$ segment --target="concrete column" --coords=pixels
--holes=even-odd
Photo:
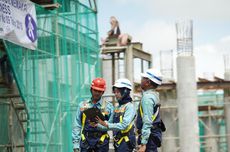
[[[226,89],[225,91],[224,89],[224,100],[225,106],[224,108],[225,112],[225,116],[226,130],[226,134],[229,135],[230,133],[230,89]],[[226,80],[230,81],[230,70],[229,72],[225,72],[225,80]],[[230,152],[230,136],[227,136],[227,140],[228,152]]]
[[[128,46],[128,47],[125,52],[125,75],[127,79],[129,79],[132,84],[133,84],[134,79],[133,74],[134,73],[133,70],[133,45],[131,44],[129,45]]]
[[[103,77],[106,81],[106,89],[104,95],[107,95],[112,94],[112,87],[113,83],[112,78],[113,77],[112,73],[113,69],[111,68],[113,68],[112,64],[112,60],[108,60],[110,59],[106,60],[102,60],[102,75]],[[106,100],[109,101],[113,101],[114,104],[115,100],[111,97],[107,97]]]
[[[125,75],[127,79],[129,79],[132,85],[133,87],[134,85],[134,81],[133,83],[134,79],[134,75],[133,77],[134,72],[133,67],[134,63],[133,62],[133,45],[131,44],[129,45],[128,46],[125,52]],[[133,97],[133,91],[131,91],[131,97]]]
[[[198,114],[197,93],[197,88],[195,76],[195,60],[193,56],[178,56],[177,59],[177,90],[178,110],[179,122],[180,152],[199,152],[199,137]]]

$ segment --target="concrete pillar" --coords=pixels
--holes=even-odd
[[[129,79],[132,84],[133,84],[134,79],[133,74],[134,73],[133,70],[133,45],[131,44],[129,45],[128,46],[128,47],[125,52],[125,75],[127,79]]]
[[[179,122],[180,152],[199,152],[199,137],[198,114],[197,93],[197,88],[195,76],[195,60],[193,56],[178,56],[177,59],[177,90],[178,110]]]
[[[112,79],[113,77],[112,72],[113,74],[112,70],[113,71],[112,59],[109,58],[109,59],[102,60],[102,75],[103,77],[106,81],[106,89],[104,95],[111,95],[112,93],[113,79]],[[112,101],[114,105],[115,103],[115,101],[113,97],[104,97],[104,100],[107,101]]]
[[[226,130],[226,134],[229,135],[230,133],[230,89],[226,89],[225,91],[224,89],[224,98],[225,108],[224,106],[225,116]],[[230,71],[224,73],[226,74],[224,75],[225,79],[226,80],[230,81]],[[228,152],[230,152],[230,136],[227,136],[227,140]]]

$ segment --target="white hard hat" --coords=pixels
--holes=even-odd
[[[154,82],[155,83],[159,85],[163,84],[162,83],[162,76],[161,72],[156,69],[148,69],[145,73],[141,73],[141,77],[147,78]]]
[[[127,88],[131,90],[132,90],[132,86],[131,82],[127,79],[126,78],[122,78],[117,80],[116,79],[115,85],[114,83],[113,87],[120,88]]]

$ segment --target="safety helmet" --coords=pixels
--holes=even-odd
[[[106,87],[106,83],[104,79],[102,78],[96,78],[92,81],[91,86],[91,88],[95,90],[101,91],[105,91]]]
[[[113,87],[120,88],[127,88],[131,90],[132,90],[132,86],[131,82],[127,79],[126,78],[122,78],[117,80],[116,79],[115,85],[114,83]]]
[[[145,73],[141,73],[141,77],[147,78],[151,80],[153,82],[159,85],[163,84],[162,83],[162,76],[161,72],[156,69],[148,69]]]

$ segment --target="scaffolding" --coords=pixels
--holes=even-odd
[[[130,42],[126,45],[122,46],[117,46],[117,44],[118,38],[110,38],[108,42],[101,47],[102,59],[102,66],[103,72],[102,70],[103,76],[107,81],[107,85],[106,94],[112,94],[112,87],[115,81],[116,80],[120,78],[126,78],[130,80],[134,87],[138,84],[139,84],[141,79],[140,74],[140,73],[144,72],[149,68],[151,67],[152,62],[152,58],[151,54],[143,50],[142,45],[142,43],[138,42]],[[134,95],[140,94],[140,90],[138,91],[134,91]],[[114,99],[109,99],[112,100]]]
[[[226,140],[229,135],[226,133],[225,128],[226,126],[224,112],[224,107],[226,103],[224,103],[224,94],[223,90],[219,89],[213,89],[207,90],[203,88],[203,90],[198,90],[198,105],[199,113],[198,111],[199,121],[199,134],[200,152],[227,152],[227,145]],[[175,90],[162,90],[160,91],[162,107],[161,108],[161,112],[162,118],[166,124],[167,128],[167,132],[164,134],[162,148],[162,152],[167,151],[170,149],[173,151],[180,151],[178,125],[178,106]],[[211,82],[209,86],[212,86]]]
[[[90,97],[90,88],[91,80],[96,77],[101,76],[101,65],[99,55],[100,51],[98,43],[98,34],[96,5],[96,1],[91,0],[87,1],[69,0],[64,1],[56,0],[54,4],[58,3],[60,5],[52,5],[47,7],[36,5],[38,36],[38,46],[36,50],[30,50],[19,46],[9,42],[4,41],[4,48],[10,60],[15,81],[21,99],[19,104],[26,104],[22,110],[25,114],[19,118],[26,117],[25,133],[19,134],[21,143],[12,139],[8,133],[13,123],[1,123],[1,128],[0,151],[7,151],[9,146],[12,151],[45,152],[53,151],[60,152],[72,151],[72,121],[75,116],[75,110],[78,102]],[[18,101],[9,100],[13,98],[9,96],[6,100],[1,98],[0,106],[1,110],[1,120],[8,122],[8,117],[11,117],[10,104],[14,104]],[[18,131],[11,129],[11,135]],[[20,126],[20,119],[17,120],[18,125],[14,124],[16,126]],[[26,135],[22,138],[21,135]],[[1,90],[5,89],[3,86]]]
[[[197,83],[195,80],[195,70],[193,54],[193,28],[192,21],[181,21],[176,23],[177,37],[177,75],[178,79],[177,82],[170,82],[163,84],[159,88],[162,104],[162,118],[169,127],[163,139],[162,151],[179,151],[183,152],[185,151],[218,152],[227,152],[227,139],[229,139],[229,129],[226,124],[229,119],[229,92],[230,84],[229,79],[222,79],[214,76],[212,81],[204,78],[199,78]],[[225,70],[228,71],[227,64],[229,58],[225,57]],[[199,131],[197,134],[197,127],[199,127]],[[197,116],[199,118],[194,120]],[[194,92],[191,95],[190,92]]]

